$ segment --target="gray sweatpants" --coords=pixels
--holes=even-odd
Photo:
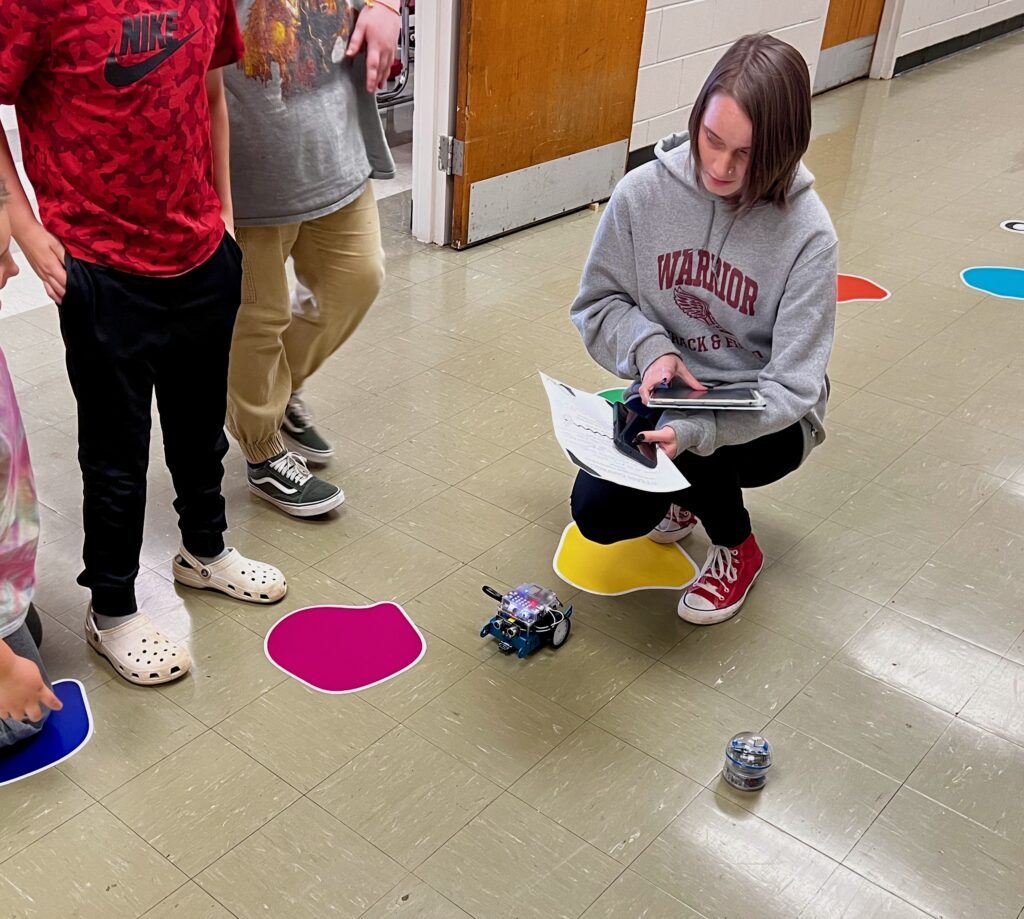
[[[4,640],[15,654],[35,662],[39,667],[43,677],[49,686],[49,681],[42,663],[37,645],[31,634],[27,625],[23,626]],[[8,746],[33,736],[41,730],[43,722],[23,722],[6,719],[0,719],[0,748]]]

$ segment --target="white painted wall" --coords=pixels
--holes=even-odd
[[[1024,0],[904,0],[895,49],[894,59],[906,54],[974,31],[1024,13]]]
[[[684,129],[694,100],[713,66],[731,43],[744,34],[759,31],[768,31],[798,48],[808,62],[812,79],[817,62],[829,0],[647,0],[647,12],[630,146],[631,150],[646,146],[677,130]]]

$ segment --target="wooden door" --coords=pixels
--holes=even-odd
[[[874,47],[886,0],[830,0],[816,76],[814,90],[818,92],[867,75],[869,70]]]
[[[822,44],[822,51],[855,40],[877,35],[878,30],[886,0],[830,0]]]
[[[457,107],[453,167],[455,175],[451,244],[460,248],[606,198],[625,171],[646,9],[645,0],[461,0]]]

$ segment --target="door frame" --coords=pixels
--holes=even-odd
[[[449,243],[453,192],[453,179],[438,168],[438,138],[453,134],[456,108],[459,16],[460,0],[417,0],[416,14],[417,28],[416,69],[414,89],[412,193],[413,197],[412,234],[417,240],[443,246]]]
[[[907,0],[886,0],[883,11],[869,73],[870,79],[891,79],[894,73],[896,58],[896,51]]]

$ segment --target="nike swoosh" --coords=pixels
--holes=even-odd
[[[105,78],[110,85],[120,88],[129,86],[141,80],[151,73],[164,63],[177,51],[197,34],[198,29],[180,39],[169,39],[166,46],[160,52],[145,60],[138,63],[126,66],[119,64],[116,59],[116,53],[113,48],[106,61],[104,72]]]

